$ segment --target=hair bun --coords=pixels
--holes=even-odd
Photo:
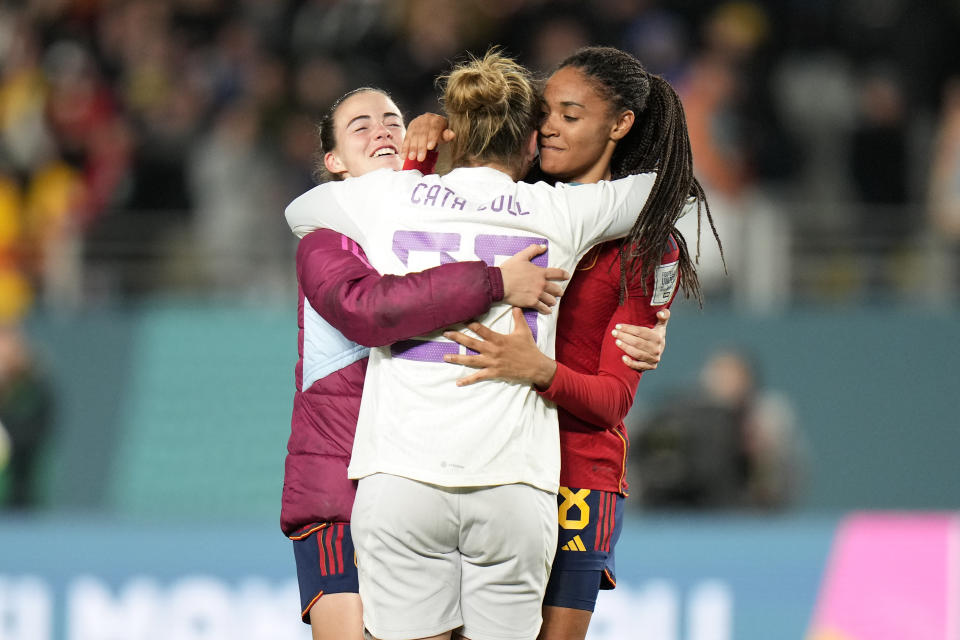
[[[463,162],[479,164],[493,160],[507,164],[524,164],[523,146],[535,127],[536,116],[539,112],[539,99],[526,69],[511,59],[500,54],[499,49],[494,46],[480,59],[472,56],[441,79],[444,86],[443,102],[448,118],[448,127],[456,133],[452,150],[453,165]]]
[[[493,114],[504,114],[508,108],[510,91],[510,83],[503,67],[497,58],[489,56],[475,62],[472,66],[453,70],[448,79],[445,96],[445,106],[448,113],[465,113],[478,111]]]

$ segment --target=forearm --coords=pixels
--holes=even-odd
[[[492,303],[502,298],[503,292],[499,270],[478,261],[446,264],[421,272],[400,276],[380,274],[367,263],[360,249],[346,237],[327,230],[321,230],[309,235],[301,243],[310,243],[298,249],[298,276],[306,299],[318,313],[351,340],[367,346],[379,346],[426,333],[468,320],[486,311]]]
[[[660,307],[650,306],[650,294],[644,295],[638,285],[629,291],[626,301],[608,318],[600,341],[601,347],[595,373],[581,373],[569,367],[564,359],[573,357],[567,352],[561,352],[555,378],[549,387],[541,392],[544,397],[553,401],[577,417],[602,429],[613,428],[620,424],[631,408],[642,373],[629,368],[622,360],[622,354],[611,331],[619,324],[633,324],[651,327],[656,321],[656,312]]]
[[[600,429],[614,428],[621,423],[631,408],[637,386],[628,384],[622,377],[601,372],[595,375],[579,373],[561,363],[557,363],[556,372],[549,386],[540,392],[544,398],[552,401],[577,417]],[[626,370],[626,365],[620,365]]]

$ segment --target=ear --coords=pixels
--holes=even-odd
[[[347,173],[346,167],[337,155],[333,151],[325,153],[324,158],[324,164],[327,170],[332,174],[339,175]]]
[[[610,131],[610,140],[618,141],[628,134],[633,125],[635,117],[633,110],[626,110],[620,114]]]
[[[537,143],[538,137],[538,131],[534,130],[529,137],[525,149],[525,157],[527,166],[537,158],[538,152],[538,147]]]

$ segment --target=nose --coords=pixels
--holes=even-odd
[[[392,139],[393,135],[392,131],[382,122],[375,124],[374,135],[375,139],[388,138]]]
[[[543,137],[552,137],[557,135],[557,129],[555,125],[554,114],[549,114],[543,118],[539,130],[540,135]]]

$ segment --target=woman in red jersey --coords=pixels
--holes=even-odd
[[[531,383],[559,406],[562,468],[558,498],[559,540],[544,603],[540,640],[581,640],[585,637],[599,590],[615,588],[614,549],[621,530],[624,499],[629,489],[625,478],[628,437],[623,421],[632,404],[642,371],[655,368],[659,355],[654,335],[641,329],[665,325],[678,284],[689,295],[701,298],[696,272],[682,236],[674,228],[671,203],[690,197],[705,204],[703,192],[692,172],[692,160],[681,101],[666,80],[646,72],[638,60],[620,50],[604,47],[587,47],[562,62],[545,85],[543,121],[539,129],[540,169],[545,175],[571,183],[587,183],[657,170],[661,196],[648,201],[648,224],[640,242],[629,247],[618,241],[597,246],[583,258],[564,294],[558,325],[555,361],[538,351],[525,322],[515,321],[516,331],[506,336],[475,323],[468,325],[482,340],[459,333],[444,334],[480,355],[448,355],[447,361],[480,369],[457,384],[468,384],[494,378]],[[422,136],[413,123],[403,151],[423,154]],[[433,131],[426,138],[437,138],[437,122],[428,120]],[[635,346],[646,346],[654,355],[642,356]]]

